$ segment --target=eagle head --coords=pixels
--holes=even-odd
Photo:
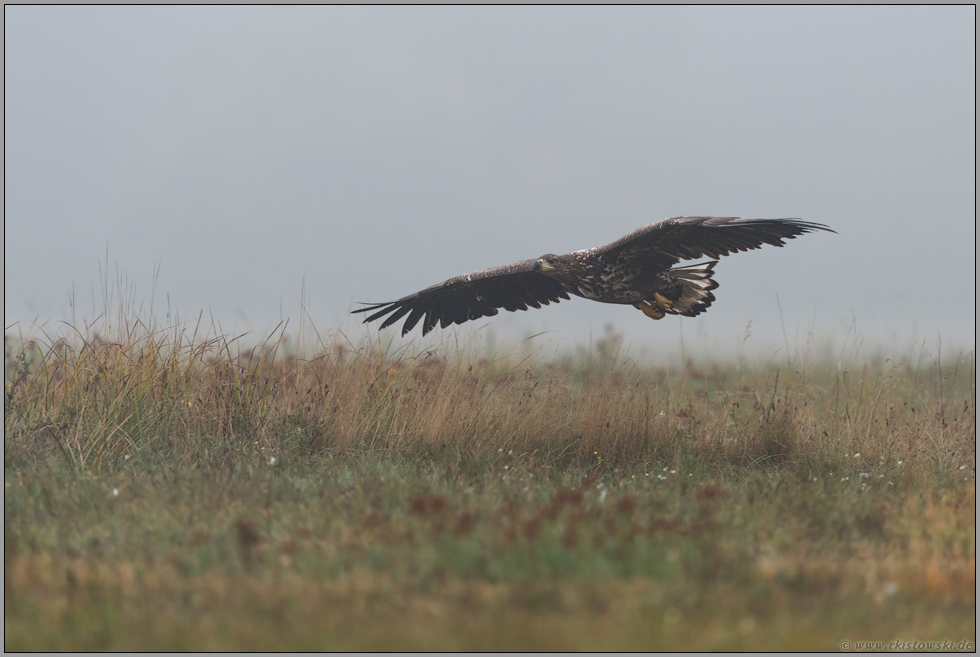
[[[552,254],[548,254],[539,258],[534,262],[533,269],[534,272],[539,272],[544,274],[548,274],[554,271],[556,267],[558,257]]]

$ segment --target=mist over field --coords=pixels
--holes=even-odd
[[[502,315],[454,329],[460,340],[490,332],[510,343],[544,331],[548,343],[569,351],[602,337],[610,323],[631,350],[660,358],[683,351],[730,357],[744,349],[764,357],[813,345],[834,354],[859,341],[862,356],[905,354],[914,347],[973,348],[975,329],[975,9],[971,7],[583,7],[563,8],[5,7],[5,330],[27,332],[33,322],[49,331],[59,320],[92,321],[105,309],[105,281],[162,315],[215,319],[227,332],[266,335],[283,319],[356,334],[349,312],[359,302],[392,300],[453,276],[518,260],[606,244],[640,226],[677,214],[796,218],[828,224],[839,234],[807,235],[782,247],[724,257],[717,267],[717,302],[696,319],[650,321],[634,309],[573,300],[537,311]]]

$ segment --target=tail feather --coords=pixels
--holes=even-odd
[[[669,314],[693,317],[705,311],[715,299],[711,291],[718,287],[718,283],[712,279],[713,269],[718,260],[672,269],[668,272],[668,282],[660,292],[654,292],[652,298],[644,300],[634,305],[652,319],[660,319]]]
[[[711,261],[703,263],[671,269],[669,273],[680,288],[680,293],[666,312],[691,317],[696,316],[706,310],[715,299],[711,291],[718,287],[718,283],[712,279],[713,269],[718,261]]]

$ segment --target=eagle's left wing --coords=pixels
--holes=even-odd
[[[736,252],[759,248],[764,244],[783,246],[786,239],[791,239],[803,234],[819,230],[834,232],[825,225],[793,219],[753,219],[730,217],[699,217],[685,216],[670,218],[635,230],[611,244],[595,249],[594,254],[607,261],[618,260],[637,265],[645,265],[666,269],[683,260],[707,257],[714,259]]]

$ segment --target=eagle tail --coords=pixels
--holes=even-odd
[[[669,314],[693,317],[705,311],[715,299],[711,291],[718,287],[718,283],[712,279],[713,269],[718,260],[670,269],[667,275],[669,281],[662,291],[654,293],[651,298],[634,305],[652,319],[660,319]]]
[[[669,274],[680,287],[680,295],[666,312],[692,317],[704,312],[715,299],[711,291],[717,288],[719,284],[712,278],[714,265],[718,264],[716,260],[694,265],[671,269]]]

